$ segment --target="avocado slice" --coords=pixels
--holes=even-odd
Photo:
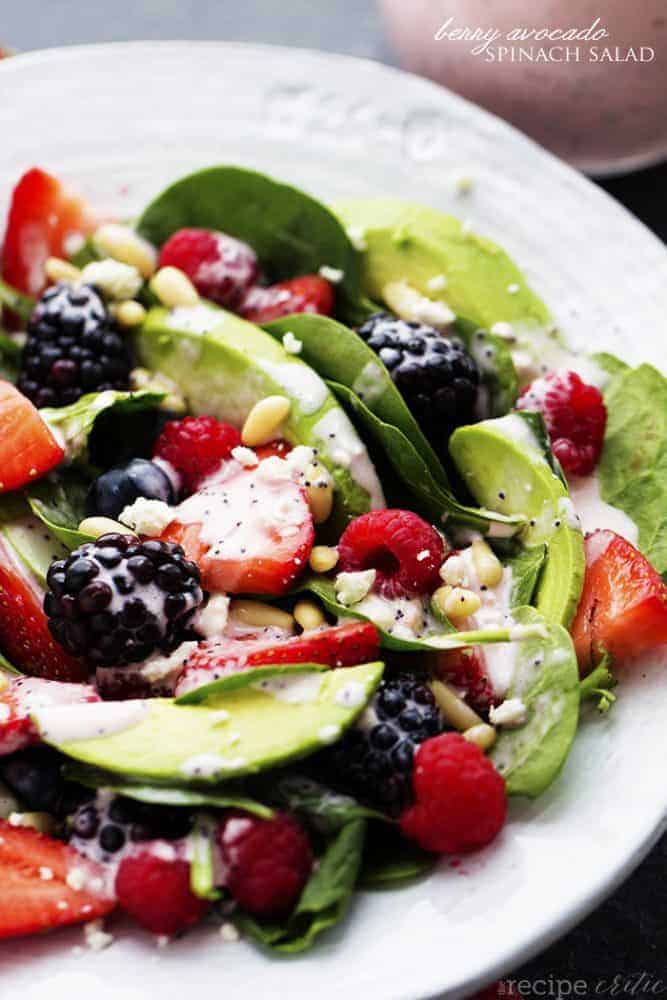
[[[569,626],[581,595],[585,565],[583,535],[563,480],[549,463],[541,443],[528,421],[515,412],[502,417],[459,428],[452,435],[449,445],[451,455],[462,477],[478,503],[506,514],[522,514],[530,519],[521,537],[526,547],[547,545],[547,554],[536,592],[535,605],[547,621]]]
[[[282,429],[283,436],[292,443],[317,447],[320,458],[332,474],[336,485],[332,525],[342,528],[350,518],[383,504],[382,488],[365,447],[344,411],[319,375],[297,357],[286,352],[282,344],[257,326],[212,305],[202,304],[174,309],[152,308],[135,337],[135,349],[142,364],[175,380],[187,398],[191,412],[210,414],[240,427],[255,403],[269,395],[285,395],[292,401],[291,411]]]
[[[504,251],[490,240],[471,233],[460,220],[431,208],[392,199],[340,201],[333,209],[347,227],[360,231],[365,248],[362,254],[362,288],[365,293],[378,300],[383,300],[383,290],[390,282],[403,281],[427,298],[446,303],[453,312],[487,330],[496,322],[517,323],[538,329],[551,325],[552,321],[546,306],[528,286],[522,272]]]
[[[285,666],[280,677],[262,680],[214,695],[201,704],[177,704],[171,699],[101,703],[36,710],[33,717],[43,740],[77,761],[155,784],[209,784],[261,771],[307,755],[336,740],[349,727],[364,708],[382,678],[383,663],[377,662],[342,670],[332,670],[312,665],[298,668]]]
[[[13,553],[23,565],[36,579],[42,586],[46,586],[46,574],[53,559],[67,558],[69,551],[47,528],[38,518],[28,513],[0,525],[0,535],[9,545]]]

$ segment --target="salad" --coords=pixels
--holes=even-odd
[[[512,796],[540,796],[563,770],[579,725],[594,725],[586,705],[612,711],[624,673],[667,640],[667,378],[647,363],[634,369],[610,354],[574,355],[519,269],[499,247],[436,210],[383,198],[324,206],[307,194],[254,171],[219,165],[178,180],[130,222],[106,218],[42,169],[29,169],[13,190],[2,251],[0,369],[0,939],[81,923],[93,949],[112,942],[113,911],[123,911],[162,942],[205,920],[228,941],[242,934],[277,954],[303,951],[343,918],[353,894],[416,879],[441,861],[486,847],[501,833]]]

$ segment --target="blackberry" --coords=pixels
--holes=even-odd
[[[28,811],[49,813],[59,819],[63,819],[83,802],[92,797],[92,793],[78,784],[65,780],[62,775],[63,758],[56,751],[44,746],[33,746],[0,759],[0,777]]]
[[[101,297],[94,287],[86,285],[74,288],[62,282],[47,289],[39,301],[28,323],[26,343],[22,355],[18,387],[37,407],[62,406],[72,403],[86,393],[110,389],[128,389],[131,360],[122,338]]]
[[[165,840],[177,840],[189,835],[193,822],[190,812],[185,808],[145,803],[113,794],[106,790],[99,790],[92,800],[84,803],[67,819],[67,831],[70,843],[82,854],[99,862],[106,863],[138,843],[160,839]]]
[[[198,566],[186,558],[181,545],[152,539],[142,542],[134,535],[106,534],[95,541],[82,545],[67,558],[52,562],[47,575],[48,591],[43,602],[52,636],[71,654],[84,657],[92,666],[120,666],[143,661],[155,651],[170,653],[189,635],[188,628],[193,615],[204,599]]]
[[[422,676],[405,672],[384,678],[371,702],[354,727],[347,731],[342,740],[319,755],[318,762],[323,768],[329,782],[340,791],[353,795],[361,801],[392,815],[398,815],[412,799],[412,773],[414,750],[421,742],[440,733],[446,727],[432,692]]]
[[[101,515],[117,520],[124,508],[130,505],[140,497],[160,500],[172,505],[177,501],[174,487],[169,477],[162,467],[156,463],[142,458],[134,458],[126,464],[109,470],[97,478],[91,486],[86,499],[86,512],[90,515]]]
[[[358,333],[378,355],[389,371],[394,382],[421,428],[439,452],[446,453],[446,441],[456,427],[470,423],[474,420],[480,380],[479,369],[459,339],[446,337],[430,326],[397,318],[388,313],[382,312],[373,315],[359,328]]]

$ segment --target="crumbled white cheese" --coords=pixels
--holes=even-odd
[[[424,549],[417,554],[416,559],[419,562],[421,562],[428,558],[430,554],[430,550]]]
[[[519,698],[510,698],[502,702],[499,706],[491,708],[489,714],[490,722],[494,725],[509,728],[519,727],[525,723],[527,716],[527,708],[523,701]]]
[[[258,465],[259,460],[254,450],[253,449],[240,445],[232,449],[231,455],[241,465],[246,468],[252,468]]]
[[[347,235],[355,249],[361,252],[365,251],[367,248],[367,243],[365,237],[365,231],[363,227],[358,225],[352,225],[346,228]]]
[[[120,515],[119,520],[124,524],[141,535],[152,537],[160,536],[174,517],[174,511],[164,501],[139,497],[134,503],[125,507]]]
[[[41,880],[49,881],[54,878],[54,873],[52,869],[46,866],[40,866],[39,871],[39,875]],[[69,882],[69,876],[68,878],[68,884]]]
[[[87,947],[96,952],[104,949],[111,945],[114,939],[112,935],[104,930],[103,924],[102,920],[94,920],[84,925],[84,935]]]
[[[84,284],[92,284],[99,288],[105,297],[113,301],[122,301],[134,298],[139,291],[143,283],[141,275],[136,267],[108,258],[103,260],[90,262],[83,268],[81,279]]]
[[[447,287],[447,277],[443,274],[439,274],[434,276],[427,281],[427,288],[432,291],[440,291]]]
[[[220,927],[219,933],[222,940],[227,943],[232,943],[240,940],[240,933],[234,924],[229,921],[225,921]]]
[[[73,890],[78,892],[84,889],[87,881],[87,877],[86,873],[82,868],[74,867],[68,873],[66,879],[67,885]]]
[[[318,274],[333,284],[338,284],[344,279],[344,272],[343,270],[326,265],[322,265],[318,270]]]
[[[229,612],[230,598],[224,594],[214,594],[209,599],[208,603],[197,612],[193,620],[193,627],[197,633],[208,639],[220,636],[224,630],[227,623]]]
[[[283,346],[286,352],[290,354],[297,355],[301,353],[304,344],[290,331],[288,331],[283,335],[282,340]]]
[[[460,555],[450,555],[440,567],[439,574],[444,583],[453,586],[469,586],[469,582],[467,568],[465,560]]]
[[[377,572],[373,569],[354,572],[341,572],[336,576],[335,581],[336,598],[339,603],[345,606],[350,606],[359,602],[368,595],[374,584]]]

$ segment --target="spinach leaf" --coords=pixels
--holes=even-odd
[[[79,531],[78,526],[85,516],[85,500],[89,482],[71,468],[47,477],[32,485],[27,493],[27,499],[32,511],[68,549],[73,550],[83,543],[91,540],[91,537]]]
[[[502,729],[489,755],[505,780],[508,794],[536,797],[550,785],[562,768],[569,753],[577,728],[580,698],[578,666],[571,638],[563,626],[550,624],[545,629],[546,636],[530,638],[517,647],[514,677],[506,698],[519,698],[527,708],[527,720],[517,729]],[[514,613],[515,620],[523,625],[545,623],[541,615],[533,608],[521,608]]]
[[[35,307],[35,300],[13,288],[4,281],[0,280],[0,307],[4,306],[18,316],[20,320],[26,323],[29,319]]]
[[[512,570],[512,582],[510,598],[510,608],[517,608],[531,604],[547,552],[546,544],[530,547],[523,547],[515,554],[505,561],[506,565]]]
[[[651,365],[644,364],[634,369],[624,369],[614,376],[604,392],[608,418],[603,451],[598,471],[602,499],[622,510],[635,521],[639,530],[639,547],[660,574],[667,570],[667,379]]]
[[[4,655],[0,651],[0,676],[4,673],[14,675],[19,675],[20,671],[11,664]]]
[[[257,254],[262,271],[270,282],[316,272],[324,265],[341,270],[344,278],[338,288],[338,308],[346,315],[359,314],[361,295],[358,256],[342,225],[329,209],[297,188],[279,182],[259,172],[232,166],[217,166],[198,171],[177,181],[156,198],[146,209],[136,225],[139,233],[160,247],[176,231],[185,227],[200,227],[223,231],[248,243]]]
[[[422,456],[399,428],[383,420],[370,410],[348,386],[329,381],[329,386],[357,417],[382,448],[398,476],[419,500],[425,513],[434,521],[443,522],[449,517],[483,533],[507,537],[516,534],[526,523],[525,518],[519,515],[506,516],[493,511],[470,507],[459,503],[449,490],[436,481]]]
[[[17,381],[19,371],[21,354],[21,346],[9,335],[0,330],[0,378],[13,383]]]
[[[88,264],[102,259],[102,255],[98,251],[94,244],[92,236],[87,236],[78,250],[70,256],[69,260],[77,267],[82,269]]]
[[[268,806],[240,792],[234,784],[227,783],[201,790],[192,787],[166,786],[156,786],[130,783],[125,776],[106,771],[84,763],[68,760],[63,769],[64,776],[68,779],[90,788],[104,788],[124,797],[145,803],[188,808],[198,807],[211,808],[233,808],[245,811],[261,818],[271,819],[275,811]]]
[[[456,332],[460,335],[477,365],[481,375],[482,383],[488,395],[488,413],[490,417],[503,416],[513,407],[518,395],[519,383],[510,348],[506,340],[462,318],[458,318],[454,324]]]
[[[438,856],[425,851],[412,842],[403,837],[397,829],[371,824],[366,842],[360,884],[360,888],[379,889],[390,887],[397,882],[413,879],[431,871],[437,862]]]
[[[611,376],[630,370],[630,366],[625,362],[610,353],[604,352],[599,352],[591,355],[591,360],[601,367],[606,372]]]
[[[544,457],[554,474],[567,489],[568,485],[560,464],[553,453],[549,436],[542,413],[538,411],[528,410],[517,410],[516,415],[520,417],[528,426],[532,432],[541,450]]]
[[[200,898],[214,901],[220,899],[222,892],[215,887],[216,878],[214,852],[214,847],[219,825],[212,817],[200,812],[196,817],[193,828],[188,838],[188,853],[190,861],[190,887],[193,894]]]
[[[580,683],[579,688],[580,698],[582,702],[593,699],[597,701],[598,711],[602,714],[608,712],[616,700],[612,690],[618,683],[610,668],[611,658],[606,651],[601,661]]]
[[[335,925],[342,919],[354,890],[361,866],[366,829],[365,820],[357,819],[344,826],[327,848],[316,869],[311,876],[294,911],[286,923],[279,924],[261,923],[242,913],[234,918],[241,931],[275,952],[286,954],[301,952],[311,947],[319,934]]]
[[[373,819],[387,823],[391,821],[383,814],[359,803],[353,797],[335,792],[320,782],[299,773],[289,772],[277,773],[275,771],[253,783],[253,787],[259,787],[260,798],[288,811],[298,814],[321,833],[327,836],[337,832],[349,822],[359,819]]]
[[[431,472],[432,478],[446,488],[448,484],[447,476],[436,453],[422,432],[382,361],[360,336],[351,329],[327,317],[313,314],[299,314],[276,320],[265,325],[264,329],[281,342],[286,333],[290,332],[302,343],[301,358],[323,378],[347,387],[381,420],[399,429],[411,443]]]
[[[328,669],[325,665],[310,663],[299,663],[295,664],[282,664],[278,666],[259,666],[226,675],[210,683],[197,688],[182,695],[176,699],[176,704],[199,704],[205,702],[208,698],[230,693],[251,685],[279,676],[296,675],[306,673],[321,672]]]
[[[164,398],[165,393],[146,391],[128,392],[107,390],[102,392],[86,394],[70,405],[57,408],[45,408],[39,411],[49,426],[64,439],[67,457],[71,461],[86,457],[88,440],[97,419],[103,413],[112,409],[120,413],[136,412],[157,407]]]

